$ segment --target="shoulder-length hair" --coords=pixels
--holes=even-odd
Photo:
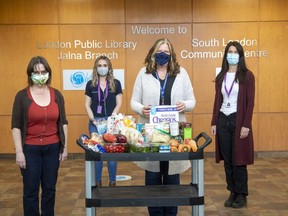
[[[229,68],[229,65],[227,59],[227,54],[230,47],[233,46],[237,49],[239,56],[239,61],[237,67],[236,74],[235,78],[237,82],[242,83],[244,82],[246,76],[246,72],[250,70],[246,66],[244,50],[241,44],[237,41],[231,41],[226,45],[222,62],[222,65],[220,73],[217,76],[215,81],[218,83],[222,83],[223,79]]]
[[[34,84],[31,78],[31,75],[35,70],[39,64],[43,64],[44,67],[47,72],[49,73],[49,77],[46,83],[48,85],[52,84],[51,83],[52,77],[52,71],[49,65],[47,60],[44,57],[40,56],[34,56],[36,57],[32,57],[32,58],[28,64],[27,71],[27,73],[28,85],[31,86]]]
[[[93,71],[92,76],[92,86],[96,87],[98,83],[99,77],[97,70],[98,65],[100,60],[105,60],[108,66],[108,73],[106,77],[107,82],[108,80],[109,86],[112,92],[115,92],[116,90],[115,77],[114,79],[112,64],[110,60],[107,56],[102,55],[98,57],[97,57],[94,63]]]
[[[144,63],[146,66],[146,73],[154,73],[157,69],[157,64],[155,60],[155,55],[158,51],[159,47],[163,44],[167,44],[169,48],[170,54],[170,59],[168,63],[167,72],[169,77],[174,76],[176,76],[179,72],[180,74],[180,66],[177,61],[175,52],[173,46],[169,40],[165,38],[160,38],[162,39],[158,39],[150,49],[145,59]]]

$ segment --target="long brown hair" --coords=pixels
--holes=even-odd
[[[226,59],[227,58],[227,54],[229,50],[230,47],[233,46],[237,49],[239,56],[239,61],[237,67],[236,75],[235,78],[239,83],[243,83],[244,81],[246,76],[246,72],[249,71],[249,70],[246,65],[245,59],[244,50],[241,44],[237,41],[231,41],[226,45],[222,62],[222,67],[220,72],[215,79],[216,83],[222,83],[223,79],[229,68],[229,65]]]
[[[108,80],[109,86],[112,92],[114,92],[116,91],[115,78],[114,79],[112,64],[109,58],[105,56],[101,55],[102,56],[97,57],[94,63],[93,71],[92,76],[92,86],[96,87],[98,83],[99,77],[97,70],[98,64],[100,60],[105,60],[108,66],[108,73],[106,77],[106,80]]]
[[[170,54],[171,56],[168,64],[167,71],[169,77],[174,76],[176,76],[176,74],[180,73],[180,66],[177,61],[173,46],[169,40],[165,38],[160,38],[162,39],[158,39],[150,49],[145,59],[146,71],[146,73],[154,73],[157,69],[157,64],[155,60],[155,55],[162,44],[167,44],[169,48]]]

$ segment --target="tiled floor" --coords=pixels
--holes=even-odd
[[[212,216],[281,216],[288,215],[288,158],[257,158],[254,165],[249,166],[249,188],[250,194],[248,198],[248,207],[240,209],[225,208],[223,204],[228,195],[228,193],[225,188],[223,165],[214,163],[214,158],[206,156],[205,161],[205,215]],[[57,197],[55,210],[56,216],[85,216],[85,184],[84,159],[71,159],[62,163],[60,168],[57,189]],[[22,186],[20,173],[13,159],[9,158],[2,159],[0,154],[0,216],[19,216],[23,215],[22,206]],[[128,175],[133,178],[130,180],[117,182],[117,185],[139,185],[144,184],[143,171],[131,162],[118,162],[118,175]],[[140,216],[148,215],[146,207],[136,207],[134,208],[122,207],[120,208],[97,208],[97,215],[104,216],[124,216],[135,215]],[[191,207],[181,207],[179,209],[179,216],[187,216],[191,215]],[[190,182],[191,169],[181,175],[181,182],[185,184]],[[107,174],[107,169],[105,165],[103,172],[103,184],[108,183]]]

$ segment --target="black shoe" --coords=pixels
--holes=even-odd
[[[234,202],[236,198],[236,194],[232,192],[231,191],[229,198],[225,201],[224,206],[227,207],[231,207],[233,202]]]
[[[234,208],[241,208],[245,206],[247,206],[247,200],[246,196],[242,194],[238,194],[234,202],[233,202],[231,207]]]

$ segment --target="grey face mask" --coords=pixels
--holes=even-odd
[[[97,73],[101,76],[106,76],[108,74],[109,68],[107,67],[98,67],[97,69]]]

